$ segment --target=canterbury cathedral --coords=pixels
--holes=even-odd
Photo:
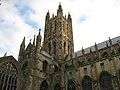
[[[41,43],[42,38],[39,30],[38,34],[34,37],[32,42],[30,41],[28,45],[25,45],[26,38],[24,36],[22,43],[21,43],[18,57],[18,61],[12,56],[6,56],[0,57],[0,90],[120,90],[120,36],[114,38],[110,38],[106,41],[96,44],[96,43],[92,46],[87,48],[83,48],[79,51],[78,52],[74,52],[74,46],[72,20],[70,13],[66,16],[63,15],[63,10],[61,4],[59,4],[56,15],[51,17],[49,10],[46,14],[45,21],[44,34],[43,43]]]

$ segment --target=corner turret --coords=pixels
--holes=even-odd
[[[72,20],[70,13],[68,11],[68,16],[67,20],[69,21],[73,21]]]
[[[39,52],[40,52],[41,46],[41,40],[42,38],[40,33],[41,29],[39,29],[39,32],[36,39],[36,51]]]

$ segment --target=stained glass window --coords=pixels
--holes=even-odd
[[[17,70],[13,64],[8,62],[8,63],[3,64],[0,68],[0,90],[16,90],[17,86],[17,78],[18,74]]]
[[[83,90],[92,90],[92,79],[88,76],[84,76],[83,80],[82,81],[82,86]]]
[[[112,82],[110,74],[106,72],[103,72],[100,76],[99,80],[100,84],[100,90],[113,90]]]
[[[70,80],[68,81],[67,90],[76,90],[76,88],[75,84],[73,80]]]
[[[48,84],[46,80],[42,82],[40,88],[40,90],[48,90]]]

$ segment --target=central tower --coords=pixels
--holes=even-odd
[[[45,26],[44,34],[43,49],[44,50],[50,54],[52,57],[53,55],[53,58],[57,60],[61,60],[65,58],[66,56],[66,55],[70,54],[74,52],[74,45],[73,38],[72,23],[72,19],[70,13],[68,15],[66,19],[66,14],[64,17],[63,14],[63,10],[61,5],[60,3],[57,10],[57,14],[55,17],[53,13],[52,18],[50,18],[50,15],[49,10],[46,15]]]

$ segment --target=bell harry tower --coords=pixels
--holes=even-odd
[[[67,19],[65,14],[65,16],[63,16],[63,10],[61,5],[60,3],[57,10],[57,14],[55,17],[53,13],[52,18],[50,18],[50,14],[49,11],[47,12],[45,22],[44,38],[43,44],[43,48],[42,49],[49,53],[55,60],[61,60],[65,58],[66,56],[66,55],[70,54],[74,52],[74,45],[73,38],[72,23],[72,19],[70,13],[68,13]]]

